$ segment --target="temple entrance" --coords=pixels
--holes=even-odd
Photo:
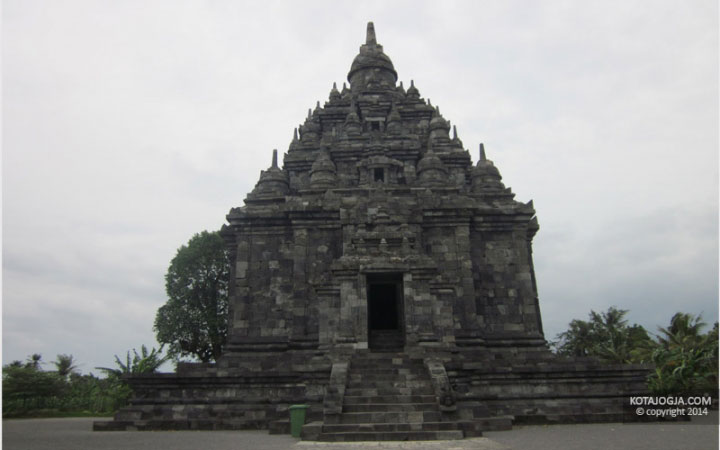
[[[396,351],[402,349],[404,345],[403,283],[401,274],[376,274],[367,276],[368,332],[368,340],[369,348],[376,350]]]

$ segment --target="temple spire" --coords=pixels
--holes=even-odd
[[[373,22],[368,22],[367,26],[366,41],[366,45],[377,45],[376,36]]]
[[[485,152],[484,144],[482,143],[481,142],[479,146],[480,152],[480,161],[484,162],[485,161],[487,160]]]
[[[278,168],[277,153],[277,149],[275,149],[273,150],[272,163],[272,168]]]

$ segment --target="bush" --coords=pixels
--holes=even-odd
[[[119,369],[102,369],[108,374],[107,378],[99,378],[93,375],[80,375],[74,372],[74,362],[71,355],[59,355],[58,362],[63,370],[56,372],[48,372],[41,370],[40,354],[31,356],[26,364],[16,361],[3,367],[3,417],[42,417],[75,416],[109,415],[126,405],[132,391],[122,377],[126,373],[144,373],[153,372],[168,359],[160,355],[160,351],[153,348],[151,352],[143,345],[141,355],[135,350],[133,359],[128,352],[127,364],[123,364],[116,355],[116,359]]]

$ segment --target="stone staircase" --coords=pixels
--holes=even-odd
[[[329,424],[327,416],[317,439],[321,441],[379,441],[438,440],[462,439],[464,434],[456,421],[444,421],[435,396],[430,377],[421,359],[412,359],[402,353],[385,351],[356,354],[351,361],[348,379],[343,400],[342,413],[338,415]]]
[[[397,330],[370,330],[369,335],[369,347],[375,352],[401,352],[404,346],[404,337],[401,331]]]

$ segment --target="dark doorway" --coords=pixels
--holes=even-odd
[[[403,321],[403,286],[401,274],[378,274],[367,276],[368,312],[368,326],[369,348],[377,350],[394,350],[401,349],[404,344]]]
[[[384,182],[384,169],[382,168],[375,168],[374,171],[374,179],[375,181]]]

